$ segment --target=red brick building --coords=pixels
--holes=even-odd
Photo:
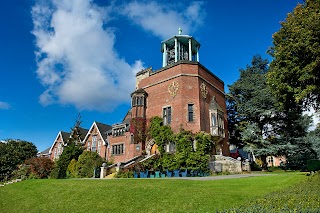
[[[138,72],[136,76],[136,90],[131,94],[132,102],[132,108],[129,110],[122,123],[112,125],[112,126],[95,122],[93,124],[82,142],[86,149],[98,152],[100,156],[114,162],[125,162],[137,156],[141,155],[144,149],[148,154],[152,150],[156,150],[153,140],[139,142],[135,141],[136,135],[139,130],[133,128],[133,123],[139,121],[144,121],[148,122],[152,117],[157,116],[162,117],[164,125],[170,125],[174,132],[178,132],[181,128],[195,132],[203,131],[213,135],[218,145],[216,149],[218,153],[228,156],[230,155],[228,142],[227,119],[224,86],[223,80],[221,80],[199,62],[199,52],[200,45],[193,37],[186,35],[181,35],[181,30],[178,35],[162,42],[161,46],[161,50],[163,54],[163,68],[154,71],[150,68]]]

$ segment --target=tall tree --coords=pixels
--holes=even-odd
[[[239,144],[240,140],[249,149],[259,155],[264,163],[264,167],[266,168],[266,155],[274,153],[274,149],[272,149],[271,139],[274,132],[271,127],[276,119],[278,113],[275,106],[276,100],[272,95],[266,83],[266,75],[268,71],[268,61],[261,58],[259,55],[253,57],[250,67],[248,64],[245,70],[240,70],[240,78],[233,84],[229,88],[229,92],[227,101],[228,121],[230,124],[229,130],[231,133],[231,138],[229,142]]]
[[[273,93],[278,99],[281,106],[285,108],[295,103],[296,103],[300,106],[309,108],[311,106],[319,109],[320,99],[320,41],[320,0],[306,0],[304,4],[298,4],[292,13],[289,13],[285,21],[281,23],[281,29],[273,35],[273,47],[270,48],[269,52],[274,59],[271,63],[271,71],[267,74],[268,83]]]
[[[25,160],[34,157],[36,157],[37,154],[37,150],[36,146],[32,143],[27,141],[10,139],[2,143],[0,141],[0,180],[7,179],[11,177],[11,173],[16,169],[17,169],[18,165],[23,163]]]

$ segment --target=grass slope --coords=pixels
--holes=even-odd
[[[303,174],[283,174],[248,178],[207,181],[182,180],[172,179],[120,179],[104,180],[94,179],[90,180],[86,179],[75,180],[71,179],[61,180],[50,179],[44,180],[29,180],[5,186],[0,188],[0,212],[212,212],[218,209],[225,209],[246,203],[251,200],[261,198],[267,194],[275,191],[287,188],[306,178]]]

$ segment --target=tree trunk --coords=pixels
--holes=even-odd
[[[262,171],[268,171],[267,162],[267,156],[266,155],[262,155],[261,157],[262,165]]]

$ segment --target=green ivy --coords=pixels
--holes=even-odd
[[[151,118],[150,122],[151,121],[149,129],[150,136],[155,140],[155,143],[158,147],[158,149],[161,154],[165,152],[165,150],[164,148],[167,143],[174,141],[174,135],[172,130],[170,126],[163,125],[163,119],[157,116],[152,118]]]
[[[181,129],[179,133],[174,134],[170,127],[171,126],[164,126],[163,123],[162,118],[158,117],[153,117],[150,121],[149,134],[152,139],[154,139],[155,143],[158,147],[159,152],[160,150],[160,155],[149,159],[141,163],[140,167],[146,170],[154,169],[163,171],[167,169],[169,170],[182,169],[197,170],[208,171],[208,163],[210,154],[212,153],[215,147],[215,141],[211,135],[205,132],[201,132],[194,134],[190,131],[188,131]],[[176,153],[166,153],[164,147],[170,142],[176,143]]]

